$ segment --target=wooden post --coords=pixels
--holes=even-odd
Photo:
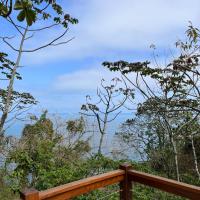
[[[132,184],[130,180],[128,178],[128,170],[132,169],[132,166],[129,164],[125,163],[125,164],[120,165],[120,169],[124,170],[125,172],[125,179],[121,182],[120,183],[120,200],[130,200],[134,199],[132,197]]]
[[[20,198],[23,200],[39,200],[39,192],[37,190],[33,189],[26,189],[20,193]]]

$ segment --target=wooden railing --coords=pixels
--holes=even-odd
[[[99,188],[107,187],[106,186],[119,183],[120,187],[120,200],[133,200],[132,187],[133,182],[139,183],[159,189],[166,192],[187,198],[193,200],[200,200],[200,187],[195,186],[160,177],[137,171],[132,169],[130,165],[126,164],[120,166],[120,169],[100,175],[95,176],[60,186],[50,189],[43,191],[39,191],[32,189],[26,190],[21,193],[21,199],[24,200],[64,200],[71,199]]]

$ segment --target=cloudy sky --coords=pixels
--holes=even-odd
[[[200,0],[194,0],[133,0],[60,0],[66,12],[79,19],[79,25],[71,26],[69,32],[66,38],[76,37],[69,44],[52,48],[50,47],[36,53],[28,54],[23,55],[21,74],[24,80],[16,82],[16,87],[20,90],[31,92],[36,98],[40,102],[37,109],[47,109],[51,112],[74,113],[78,112],[82,103],[84,103],[86,94],[94,93],[94,92],[102,77],[108,80],[112,78],[115,74],[109,72],[100,65],[104,61],[114,61],[118,60],[139,61],[151,59],[152,51],[149,47],[155,43],[160,59],[165,59],[173,49],[175,41],[184,38],[184,34],[190,20],[197,28],[200,24]],[[49,39],[56,35],[58,30],[54,30],[38,36],[27,42],[27,47],[33,47],[46,42]],[[11,30],[9,26],[4,23],[0,23],[0,27],[1,33],[11,34]],[[5,50],[11,52],[11,51],[0,42],[1,47]]]

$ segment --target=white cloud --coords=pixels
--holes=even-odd
[[[37,63],[46,62],[60,58],[65,59],[81,59],[93,56],[98,57],[104,57],[112,54],[113,50],[118,52],[134,50],[146,50],[151,43],[155,43],[161,46],[167,47],[170,44],[182,36],[190,19],[195,25],[199,25],[200,13],[199,14],[200,0],[194,0],[189,1],[183,0],[151,0],[153,1],[145,0],[97,0],[86,0],[88,1],[78,0],[75,1],[71,0],[74,6],[65,9],[79,18],[80,22],[78,25],[72,26],[69,36],[74,36],[77,38],[68,45],[47,49],[30,56],[26,56],[24,60],[28,63],[30,62]],[[35,41],[40,41],[38,37]],[[53,33],[47,33],[52,36]],[[64,1],[63,4],[65,6]]]
[[[119,79],[123,80],[119,72],[111,72],[107,69],[101,66],[99,67],[91,68],[74,71],[67,73],[61,75],[55,78],[52,88],[60,95],[64,95],[64,94],[73,92],[75,94],[80,94],[80,95],[84,94],[84,96],[92,92],[93,93],[95,92],[97,88],[101,86],[101,80],[104,79],[105,83],[106,84],[110,84],[112,79],[115,77],[121,78]],[[145,79],[151,89],[154,90],[158,89],[156,86],[155,81],[148,77],[145,78]],[[131,81],[135,84],[136,84],[136,74],[129,74],[128,76]],[[145,89],[146,87],[142,80],[140,78],[138,84]],[[133,87],[134,86],[127,81],[126,82],[127,86]],[[122,86],[124,86],[122,81]]]
[[[85,91],[96,90],[99,85],[102,78],[106,80],[106,81],[110,81],[113,77],[119,76],[119,74],[114,73],[110,72],[102,67],[101,68],[97,68],[97,66],[95,69],[93,68],[82,70],[80,70],[65,74],[58,76],[55,81],[53,87],[58,91]]]

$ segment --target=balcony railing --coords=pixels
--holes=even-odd
[[[125,164],[120,166],[120,169],[103,174],[84,179],[63,185],[56,187],[43,191],[39,191],[32,189],[26,190],[21,193],[21,199],[24,200],[67,200],[90,192],[99,188],[102,188],[111,185],[119,183],[120,187],[120,200],[132,200],[133,196],[132,192],[134,188],[132,188],[133,182],[138,183],[153,187],[169,193],[173,194],[193,200],[200,200],[200,187],[195,186],[179,182],[169,179],[160,177],[137,171],[132,169],[130,165]]]

